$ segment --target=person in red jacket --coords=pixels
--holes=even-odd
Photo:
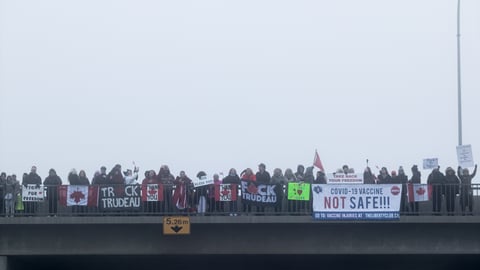
[[[253,172],[251,168],[248,168],[241,172],[241,181],[254,182],[256,182],[256,176]],[[250,213],[252,210],[251,205],[242,202],[242,208],[244,213]]]
[[[145,177],[142,182],[142,187],[144,187],[148,185],[149,184],[155,184],[160,185],[161,183],[157,177],[157,176],[154,170],[150,170],[145,173]],[[160,211],[160,202],[158,201],[145,201],[144,203],[143,201],[143,206],[144,212],[149,213],[156,213]],[[149,189],[144,189],[147,190]]]

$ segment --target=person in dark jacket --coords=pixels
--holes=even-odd
[[[303,181],[304,176],[305,168],[303,165],[298,165],[297,168],[297,170],[294,175],[295,175],[296,180],[299,182]]]
[[[45,187],[46,185],[47,191],[47,195],[49,210],[49,215],[54,216],[57,214],[58,204],[58,199],[59,199],[58,195],[59,191],[58,192],[58,187],[62,185],[62,181],[60,177],[59,177],[56,172],[53,168],[49,170],[49,176],[46,177],[43,183]]]
[[[255,182],[256,182],[256,176],[251,168],[247,168],[240,173],[241,181],[245,181],[248,182],[248,185],[252,185],[249,183]],[[248,203],[246,203],[242,201],[242,209],[244,213],[251,213],[252,211],[252,205]]]
[[[312,195],[309,200],[310,201],[298,201],[299,211],[299,212],[303,212],[303,213],[308,215],[311,211],[311,208],[313,201],[312,197],[313,199]],[[313,184],[315,180],[315,175],[314,177],[313,171],[314,167],[312,166],[310,166],[306,168],[305,173],[301,182],[311,184]]]
[[[445,176],[441,173],[439,169],[441,167],[436,167],[438,168],[433,169],[430,175],[428,176],[427,183],[428,184],[432,185],[432,210],[434,215],[440,215],[441,207],[444,191],[445,180]]]
[[[421,174],[419,170],[417,165],[413,165],[411,169],[412,173],[412,177],[411,178],[408,182],[409,185],[418,184],[422,183],[421,182]],[[413,200],[413,198],[409,198],[409,200],[412,200],[412,202],[410,202],[410,209],[413,214],[414,215],[418,215],[419,207],[419,203],[414,201]]]
[[[95,176],[92,180],[92,185],[106,185],[108,182],[106,170],[106,167],[104,166],[102,166],[100,170],[99,174],[95,175]]]
[[[313,183],[316,184],[327,184],[327,181],[325,173],[322,171],[318,171],[316,175],[316,177]]]
[[[401,184],[402,186],[401,198],[400,207],[400,212],[403,213],[407,212],[408,207],[407,204],[407,188],[408,178],[402,166],[400,166],[398,170],[398,174],[392,181],[397,184]]]
[[[376,184],[376,178],[374,174],[372,172],[370,167],[366,167],[364,171],[363,176],[364,184]]]
[[[36,173],[37,169],[36,166],[32,166],[31,171],[22,181],[22,186],[33,185],[39,187],[42,183],[40,176]],[[25,212],[25,214],[30,215],[34,214],[37,212],[38,206],[38,202],[24,202]]]
[[[169,213],[173,212],[172,199],[172,197],[174,186],[175,177],[171,174],[168,166],[163,164],[160,168],[159,172],[157,175],[159,182],[163,185],[164,189],[164,202],[160,204],[162,211],[165,212]]]
[[[6,207],[5,209],[4,203],[4,199],[6,192],[5,193],[6,186],[7,176],[6,172],[2,172],[0,175],[0,216],[3,216],[5,213]]]
[[[475,169],[471,175],[469,174],[469,170],[466,168],[462,169],[459,165],[458,170],[458,175],[461,181],[460,203],[462,211],[462,215],[465,215],[465,211],[467,207],[468,207],[470,211],[470,215],[473,215],[473,190],[471,184],[472,180],[475,176],[477,171],[477,165],[475,165]]]
[[[255,176],[256,176],[256,182],[260,184],[270,184],[271,177],[268,171],[266,171],[266,167],[265,164],[261,163],[258,166],[258,171]],[[257,206],[257,212],[262,213],[266,212],[265,211],[265,207],[263,206]]]
[[[447,215],[454,215],[455,209],[455,201],[456,195],[459,195],[460,180],[457,176],[454,169],[450,167],[448,167],[445,172],[445,195],[446,203]]]
[[[382,167],[380,171],[380,173],[377,177],[378,181],[378,184],[388,184],[392,183],[392,178],[388,172],[387,168],[386,167]]]
[[[209,190],[214,188],[214,184],[210,185],[199,186],[194,189],[195,196],[198,201],[197,211],[198,215],[205,215],[207,208],[209,212],[213,212],[215,203],[215,201],[213,197],[213,201],[209,199],[208,201],[207,199],[208,195],[213,191]],[[199,171],[196,176],[199,180],[206,180],[207,174],[203,171]]]
[[[277,194],[277,202],[274,208],[275,213],[281,213],[283,208],[283,203],[285,195],[286,194],[284,189],[285,189],[287,184],[287,180],[283,174],[281,169],[280,168],[276,168],[275,170],[274,168],[273,174],[271,178],[271,184],[275,184],[277,186],[275,187]]]
[[[228,175],[224,178],[222,182],[225,184],[229,184],[232,186],[236,186],[238,193],[238,191],[240,187],[240,178],[237,174],[236,170],[233,168],[231,168]],[[237,200],[233,201],[228,202],[229,210],[229,215],[232,216],[237,216],[238,214],[238,204]],[[234,190],[233,187],[232,190]]]
[[[117,186],[121,185],[123,186],[125,182],[124,181],[124,177],[122,173],[121,165],[120,164],[116,164],[112,169],[107,176],[107,182],[109,185],[113,185]]]

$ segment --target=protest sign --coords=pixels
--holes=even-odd
[[[462,168],[473,167],[474,166],[474,162],[471,145],[459,145],[461,146],[457,146],[457,154],[458,162],[459,166],[464,167]]]
[[[308,201],[310,198],[310,193],[311,185],[308,183],[288,183],[288,200],[295,200]]]
[[[251,204],[261,206],[274,206],[280,202],[280,198],[282,187],[282,185],[278,184],[260,184],[255,182],[245,181],[241,181],[242,203],[247,204]]]
[[[44,201],[44,187],[41,185],[32,185],[28,184],[30,185],[22,186],[22,201],[25,202],[37,202]]]
[[[331,174],[327,174],[327,184],[363,184],[363,175],[359,174],[355,174],[335,173],[329,173]]]
[[[392,220],[399,219],[399,215],[402,185],[389,184],[375,185],[312,185],[313,206],[314,218],[324,220]]]
[[[423,169],[426,170],[431,169],[438,168],[438,158],[427,158],[423,160]]]
[[[159,201],[164,201],[164,192],[163,185],[161,184],[145,184],[143,185],[142,186],[142,201],[152,202]]]
[[[140,210],[141,204],[141,198],[140,185],[112,185],[110,186],[101,186],[99,194],[99,203],[102,210],[112,211],[135,210]]]
[[[215,201],[236,201],[237,199],[237,185],[235,184],[221,184],[219,185],[215,185]]]

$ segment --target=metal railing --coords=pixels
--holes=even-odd
[[[0,215],[5,216],[129,216],[133,215],[154,216],[172,215],[223,216],[254,215],[280,215],[287,216],[312,215],[313,204],[311,195],[309,201],[287,200],[288,192],[287,186],[282,185],[276,204],[264,206],[247,203],[242,199],[241,187],[237,185],[234,195],[230,193],[231,201],[220,201],[213,185],[198,188],[186,187],[183,191],[174,185],[111,185],[99,186],[95,185],[87,186],[39,186],[29,187],[22,186],[19,191],[10,198],[5,197],[5,187],[1,191],[3,198]],[[453,185],[443,184],[431,186],[431,194],[428,201],[414,202],[409,202],[407,192],[402,192],[401,196],[400,215],[480,215],[480,184],[462,185]]]

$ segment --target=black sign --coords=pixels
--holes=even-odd
[[[124,210],[135,211],[139,211],[141,208],[141,190],[140,185],[119,185],[113,186],[101,186],[99,192],[99,203],[100,209],[107,211],[120,211]]]
[[[279,203],[281,199],[281,192],[282,186],[278,184],[279,185],[273,184],[259,184],[255,182],[241,181],[242,195],[242,203],[252,204],[260,206],[274,206]]]

